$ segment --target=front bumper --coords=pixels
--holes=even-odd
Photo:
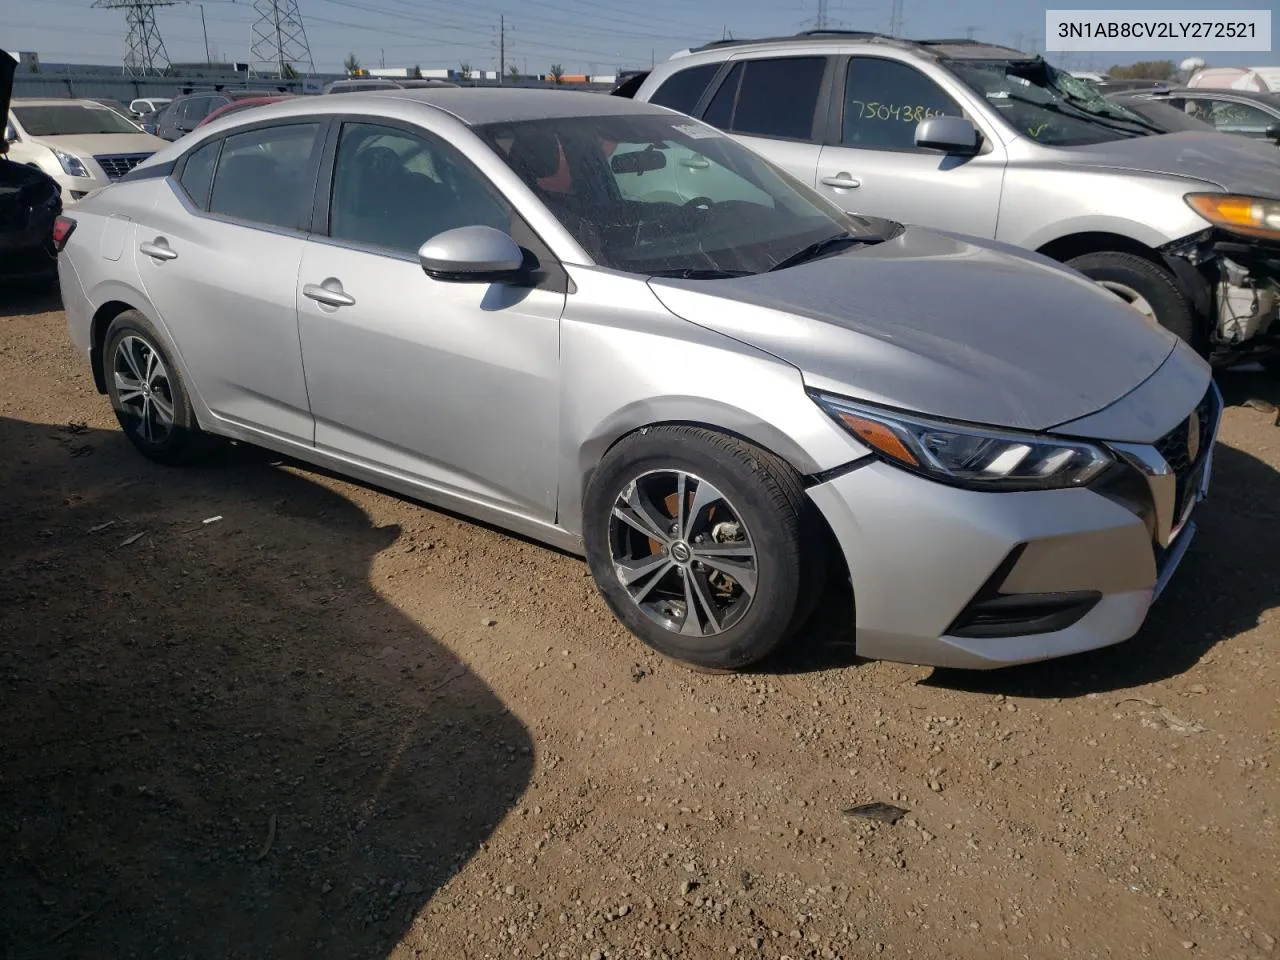
[[[1005,493],[978,492],[945,486],[875,460],[807,491],[828,522],[845,557],[853,586],[857,652],[860,656],[944,667],[986,669],[1047,659],[1120,643],[1136,634],[1153,602],[1169,583],[1196,532],[1191,512],[1207,491],[1220,405],[1215,387],[1208,393],[1214,413],[1200,442],[1201,455],[1147,475],[1134,465],[1130,481],[1103,492],[1085,489]]]

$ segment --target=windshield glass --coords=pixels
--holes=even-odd
[[[140,132],[137,126],[107,107],[92,107],[76,104],[43,106],[13,106],[12,112],[28,135],[35,137],[47,136],[127,133],[136,134]]]
[[[1157,125],[1116,103],[1106,100],[1094,85],[1056,69],[1040,58],[1024,61],[950,61],[945,65],[969,87],[985,99],[1001,118],[1018,133],[1045,145],[1062,146],[1092,144],[1163,133]]]
[[[1177,109],[1168,103],[1146,99],[1126,99],[1122,104],[1127,108],[1151,121],[1167,132],[1215,132],[1215,127],[1182,110]]]
[[[714,129],[679,116],[636,115],[567,118],[485,125],[476,129],[600,265],[637,274],[709,278],[765,272],[820,241],[849,236],[868,243],[878,240],[869,223],[847,215],[792,178]]]

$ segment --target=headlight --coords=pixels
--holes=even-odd
[[[92,177],[80,158],[55,148],[51,148],[67,176],[87,178]]]
[[[903,468],[941,482],[981,490],[1036,490],[1079,487],[1094,479],[1114,461],[1100,446],[1049,436],[1004,431],[938,421],[881,410],[825,394],[813,394],[813,398],[835,420],[884,459]]]
[[[1280,240],[1280,201],[1262,198],[1238,195],[1210,193],[1187,194],[1185,199],[1189,206],[1212,224],[1228,231],[1271,239]]]

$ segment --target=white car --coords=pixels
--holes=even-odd
[[[90,100],[56,99],[14,99],[11,104],[5,129],[9,160],[33,166],[52,176],[61,185],[64,204],[74,203],[90,192],[120,178],[167,143],[145,132],[110,108]]]

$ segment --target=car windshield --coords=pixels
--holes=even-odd
[[[684,117],[656,115],[566,118],[484,125],[476,130],[543,202],[599,265],[638,274],[707,279],[758,273],[856,243],[880,240],[870,223],[848,215],[720,132]]]
[[[1053,67],[1040,58],[1022,61],[949,61],[945,64],[960,80],[985,99],[1001,118],[1018,133],[1045,145],[1066,146],[1093,144],[1163,133],[1157,124],[1105,98],[1096,86]]]
[[[1215,128],[1182,110],[1177,109],[1167,103],[1149,99],[1138,98],[1123,100],[1123,106],[1153,122],[1166,132],[1215,132]]]
[[[11,109],[24,131],[32,137],[50,136],[128,133],[135,134],[139,133],[138,127],[106,106],[67,105],[15,106]]]

